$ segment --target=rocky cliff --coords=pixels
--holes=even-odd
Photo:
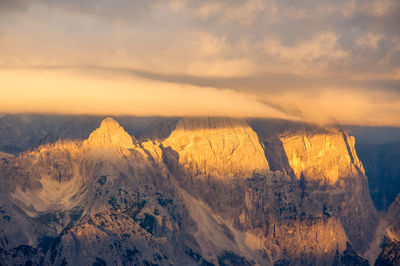
[[[246,121],[227,118],[187,118],[158,127],[153,125],[147,138],[144,133],[139,141],[127,133],[114,119],[108,118],[85,140],[65,140],[43,145],[15,156],[2,154],[0,158],[0,209],[2,216],[0,223],[0,262],[7,265],[31,263],[35,264],[78,265],[263,265],[346,265],[348,261],[366,262],[360,256],[369,249],[377,224],[377,216],[369,196],[367,181],[354,149],[354,140],[341,130],[312,127],[302,124],[261,121]],[[153,131],[163,127],[163,133],[159,135]]]
[[[317,134],[309,135],[307,131],[306,133],[279,137],[282,143],[291,168],[292,168],[296,177],[300,179],[302,175],[308,180],[322,180],[329,184],[334,184],[344,177],[356,177],[365,175],[363,167],[356,154],[354,146],[355,142],[354,137],[348,136],[348,134],[336,129],[331,129],[323,134]]]
[[[357,148],[358,153],[365,166],[366,175],[368,176],[370,193],[377,209],[381,211],[387,211],[392,203],[395,201],[396,197],[400,192],[400,136],[397,142],[380,144],[370,143],[358,143]]]
[[[178,122],[176,128],[171,134],[163,143],[163,147],[170,147],[179,154],[179,163],[193,176],[203,175],[205,176],[210,175],[216,178],[220,178],[232,176],[251,176],[253,171],[269,170],[268,163],[265,157],[257,135],[245,121],[228,118],[185,118]]]
[[[376,261],[375,265],[400,265],[400,194],[399,194],[389,209],[385,220],[383,221],[385,230],[382,235],[381,250],[379,256]]]

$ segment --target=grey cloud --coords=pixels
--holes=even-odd
[[[352,80],[347,78],[329,77],[307,77],[289,74],[264,73],[259,75],[236,77],[214,77],[182,75],[168,75],[136,70],[131,70],[130,73],[143,77],[156,80],[178,83],[188,84],[197,86],[221,88],[221,89],[228,88],[234,89],[240,91],[247,91],[255,93],[261,93],[265,92],[272,93],[280,93],[284,91],[294,91],[301,90],[313,93],[329,88],[333,87],[339,91],[354,90],[386,91],[390,93],[395,93],[400,98],[400,85],[398,80],[384,80],[380,79],[370,80]]]
[[[0,0],[0,14],[5,13],[23,10],[29,5],[29,1],[19,0]]]
[[[111,19],[134,20],[144,17],[150,11],[153,0],[145,1],[113,0],[115,1],[101,0],[96,1],[86,0],[39,0],[35,1],[13,0],[0,0],[0,12],[16,11],[23,12],[34,6],[42,6],[50,9],[61,10],[71,13],[88,15],[103,19]]]
[[[231,0],[227,1],[195,0],[179,1],[183,6],[174,10],[168,1],[154,0],[147,1],[109,0],[66,0],[10,1],[0,0],[0,12],[11,12],[15,16],[23,16],[28,20],[42,19],[41,23],[46,24],[46,16],[29,13],[36,12],[29,8],[35,5],[62,12],[67,17],[77,14],[101,19],[104,24],[111,23],[116,19],[127,23],[123,31],[124,41],[109,47],[122,50],[127,62],[134,59],[141,60],[147,57],[157,60],[158,65],[178,65],[181,69],[168,74],[156,68],[131,69],[125,61],[118,66],[118,59],[108,70],[155,80],[207,87],[228,88],[260,94],[265,92],[276,93],[291,91],[303,91],[307,93],[317,93],[325,88],[336,88],[339,93],[346,90],[383,91],[400,98],[400,85],[399,81],[400,55],[400,1],[344,0],[306,0],[252,1],[253,5],[245,6],[249,1]],[[171,43],[186,33],[203,32],[224,40],[225,47],[203,61],[210,64],[215,60],[244,60],[254,67],[254,73],[241,75],[235,74],[225,77],[215,75],[211,76],[201,72],[188,74],[186,66],[197,60],[196,46],[192,56],[177,62],[175,51],[159,55],[159,51],[167,50],[171,44],[179,47],[179,42]],[[330,56],[329,51],[321,51],[321,56],[315,55],[315,59],[303,58],[284,58],[278,54],[269,54],[265,51],[264,42],[270,40],[278,42],[280,49],[287,49],[289,54],[295,54],[291,50],[309,42],[321,34],[331,34],[338,38],[333,45],[344,54],[336,58]],[[67,32],[67,38],[74,40],[77,49],[87,44],[87,40],[103,34],[106,30],[101,28],[90,33],[90,37],[83,38],[81,32]],[[132,35],[127,29],[134,28],[138,24],[142,25],[144,40]],[[145,37],[158,32],[168,35],[164,43],[155,43],[154,39]],[[316,75],[307,75],[293,74],[297,69],[292,65],[316,72]],[[107,69],[88,58],[86,61],[90,68]],[[386,2],[390,4],[389,8],[383,7],[380,11],[379,4]],[[128,56],[142,53],[139,59]],[[372,36],[380,36],[374,45]],[[49,25],[54,31],[58,30],[57,25]],[[105,51],[108,47],[106,43],[101,43]],[[134,44],[143,42],[138,49]],[[274,67],[280,71],[268,71]],[[109,59],[117,57],[112,54]],[[368,37],[372,38],[368,45]],[[93,47],[94,52],[99,47]],[[33,56],[40,57],[40,53]],[[76,62],[77,66],[83,62]]]
[[[400,98],[400,84],[398,80],[390,79],[379,79],[355,80],[348,77],[330,76],[326,77],[306,76],[302,76],[290,74],[262,73],[257,75],[234,77],[220,77],[198,76],[183,74],[165,74],[135,69],[92,66],[32,66],[31,69],[60,70],[72,70],[85,71],[89,74],[93,74],[101,76],[108,75],[136,76],[152,80],[189,85],[200,87],[211,87],[221,89],[229,88],[239,91],[245,91],[256,94],[261,94],[265,93],[272,94],[278,94],[283,92],[302,91],[305,93],[316,94],[334,88],[340,93],[344,93],[347,91],[384,92],[393,96],[397,99]],[[278,108],[273,106],[269,103],[270,107]],[[268,103],[264,99],[263,103]]]
[[[386,71],[394,65],[399,66],[398,60],[390,60],[389,65],[382,65],[378,68],[372,66],[377,64],[377,60],[383,58],[392,52],[393,44],[388,44],[400,38],[400,15],[400,1],[386,1],[390,3],[390,7],[383,10],[381,15],[377,10],[379,5],[385,1],[333,1],[316,0],[312,1],[259,1],[264,4],[264,8],[253,13],[254,21],[249,25],[242,25],[238,21],[232,20],[230,24],[225,21],[221,21],[225,13],[230,13],[230,8],[233,9],[243,5],[243,1],[226,1],[223,8],[218,9],[206,17],[193,17],[197,22],[198,27],[204,30],[213,32],[217,35],[224,36],[229,40],[233,42],[244,39],[256,43],[264,38],[276,38],[289,47],[298,45],[311,39],[316,35],[327,32],[331,32],[337,35],[342,46],[353,58],[347,61],[345,65],[339,65],[333,70],[341,69],[359,71]],[[375,51],[360,49],[357,40],[367,33],[379,34],[383,36],[383,41]],[[214,3],[216,1],[190,1],[186,8],[194,12],[204,6]],[[253,55],[262,62],[263,54],[256,50]],[[265,56],[265,62],[271,59]]]
[[[124,19],[135,20],[139,17],[141,18],[150,11],[152,0],[148,1],[140,1],[118,0],[113,1],[101,0],[97,1],[85,0],[41,0],[43,4],[51,8],[62,9],[70,12],[90,15],[99,17],[103,18],[116,19]]]

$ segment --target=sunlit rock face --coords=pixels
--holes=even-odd
[[[130,135],[113,119],[107,117],[85,141],[64,141],[43,145],[14,157],[8,154],[0,154],[0,211],[4,218],[0,220],[0,262],[26,264],[28,260],[50,265],[100,265],[104,263],[112,265],[271,265],[330,265],[346,259],[364,261],[357,254],[363,254],[369,247],[375,232],[376,214],[369,196],[366,178],[354,150],[354,140],[339,130],[327,129],[311,129],[285,122],[285,126],[268,123],[257,125],[241,120],[225,118],[186,118],[178,121],[175,128],[169,122],[159,137],[153,130],[139,141]]]
[[[216,265],[220,259],[225,261],[236,260],[248,263],[253,262],[262,265],[267,265],[271,262],[231,235],[239,235],[243,233],[231,229],[206,206],[181,189],[179,184],[163,164],[162,150],[155,141],[148,141],[135,145],[129,135],[114,121],[108,119],[84,142],[61,142],[45,145],[16,157],[5,155],[1,163],[0,209],[5,218],[0,221],[0,260],[7,264],[37,262],[41,264],[97,265],[103,263],[114,265]],[[209,232],[209,227],[215,228],[212,234],[199,234]]]
[[[156,175],[148,156],[143,149],[133,145],[133,140],[114,119],[106,119],[96,131],[86,141],[59,141],[55,143],[44,145],[15,157],[7,154],[2,155],[2,160],[0,171],[2,193],[4,201],[0,207],[8,206],[9,216],[16,220],[9,222],[5,221],[4,227],[7,231],[8,236],[3,243],[3,247],[8,247],[14,245],[14,241],[24,239],[26,244],[36,243],[37,233],[53,236],[62,232],[63,228],[70,223],[75,212],[82,209],[89,213],[102,209],[109,199],[107,198],[97,199],[93,187],[100,178],[106,179],[118,188],[123,185],[117,182],[121,176],[130,176],[136,180],[145,180]]]
[[[60,141],[53,144],[43,145],[36,149],[18,156],[13,162],[18,172],[11,172],[15,169],[10,168],[9,175],[15,175],[15,180],[11,180],[13,191],[13,196],[19,203],[20,207],[25,209],[33,216],[37,216],[39,212],[71,209],[80,204],[87,192],[87,187],[98,171],[107,171],[111,174],[115,172],[113,163],[125,172],[129,165],[135,165],[137,169],[151,169],[146,153],[142,149],[134,145],[132,137],[112,118],[107,118],[101,123],[100,127],[91,134],[88,139],[82,142],[66,141]]]
[[[308,135],[307,133],[290,136],[281,136],[280,138],[290,165],[295,175],[299,180],[302,174],[308,180],[322,180],[330,184],[334,184],[342,177],[356,177],[361,175],[365,175],[363,167],[356,154],[354,146],[355,142],[354,137],[348,136],[348,134],[337,129],[327,129],[327,132],[323,134]]]
[[[132,137],[112,118],[108,117],[102,121],[100,127],[90,134],[89,138],[83,142],[84,148],[91,149],[97,149],[101,150],[108,149],[115,149],[120,153],[127,154],[127,149],[131,149],[135,148]]]
[[[269,170],[268,163],[265,157],[257,135],[249,126],[245,121],[228,118],[185,118],[178,122],[176,128],[171,134],[162,144],[166,147],[170,147],[179,154],[179,163],[194,176],[202,175],[220,178],[232,176],[249,176],[254,171]]]
[[[281,142],[290,166],[293,171],[295,177],[302,182],[306,190],[309,194],[308,198],[312,199],[313,195],[318,196],[319,193],[326,193],[328,196],[324,204],[325,207],[329,206],[335,209],[348,238],[357,251],[366,251],[369,247],[365,244],[365,240],[370,241],[374,238],[374,232],[378,222],[377,214],[374,207],[368,192],[368,185],[363,166],[357,156],[355,149],[355,139],[339,129],[335,128],[324,128],[322,132],[309,130],[299,131],[295,134],[288,133],[278,135]]]
[[[329,247],[330,239],[336,239],[339,253],[347,249],[347,240],[357,252],[363,253],[370,249],[369,243],[374,239],[378,221],[378,217],[368,192],[368,184],[362,166],[355,152],[354,145],[354,138],[337,128],[326,128],[300,123],[276,120],[253,120],[249,123],[257,133],[265,149],[266,157],[272,170],[285,173],[291,177],[287,183],[281,181],[277,183],[281,200],[276,201],[273,205],[278,206],[284,203],[284,208],[280,207],[293,222],[281,221],[274,229],[284,226],[288,226],[292,232],[301,232],[302,238],[309,239],[302,245],[296,247],[296,243],[301,243],[300,240],[292,242],[296,234],[280,242],[280,247],[286,246],[299,251],[304,250],[321,254],[325,252],[325,259],[337,252],[332,248],[334,244]],[[317,232],[334,232],[330,237]],[[315,239],[305,232],[312,232],[316,232]],[[281,214],[267,220],[281,219]],[[265,193],[256,194],[257,197],[265,198]],[[270,202],[275,198],[270,196],[265,202]],[[320,238],[317,242],[313,242],[316,238]],[[284,234],[279,234],[281,240]],[[323,245],[327,248],[320,249]]]
[[[9,180],[13,198],[17,200],[19,206],[27,211],[32,216],[37,216],[40,212],[60,210],[73,208],[81,198],[81,193],[85,190],[86,184],[86,180],[82,178],[80,171],[79,172],[81,151],[79,143],[69,142],[62,142],[55,144],[42,146],[34,150],[21,155],[12,160],[10,166],[6,170],[8,175],[14,177]]]

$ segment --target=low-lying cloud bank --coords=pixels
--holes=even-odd
[[[36,1],[4,0],[0,2],[0,112],[85,113],[98,114],[173,115],[208,115],[274,117],[305,120],[320,123],[343,123],[400,126],[400,26],[400,2],[396,0],[249,0],[205,1],[189,0],[105,0],[94,2],[87,0],[40,0]]]
[[[63,70],[14,70],[8,71],[0,71],[0,79],[2,83],[0,106],[0,112],[29,112],[52,113],[87,114],[136,115],[185,116],[223,116],[256,117],[265,116],[285,118],[291,117],[266,105],[259,101],[255,95],[226,89],[217,89],[209,87],[200,87],[155,81],[137,77],[129,77],[103,71],[71,70],[67,71]]]
[[[123,72],[83,68],[73,69],[69,68],[37,69],[14,68],[0,70],[0,79],[2,84],[0,90],[0,112],[20,113],[25,112],[71,114],[94,114],[160,116],[223,116],[246,117],[268,117],[308,121],[322,124],[331,123],[357,124],[364,125],[400,125],[400,101],[389,92],[371,91],[367,94],[363,91],[329,88],[324,89],[320,92],[313,90],[290,90],[283,92],[277,91],[258,93],[245,92],[237,90],[191,85],[155,80]]]

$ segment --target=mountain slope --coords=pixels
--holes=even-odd
[[[291,265],[325,265],[346,261],[364,261],[357,254],[363,254],[372,240],[377,224],[377,217],[368,193],[367,181],[354,150],[354,141],[346,133],[336,130],[286,125],[283,131],[281,126],[260,123],[256,126],[251,122],[227,118],[186,118],[179,121],[168,137],[163,133],[159,139],[152,131],[148,141],[143,134],[140,142],[131,136],[113,118],[106,118],[86,140],[60,140],[14,156],[5,154],[0,157],[0,210],[3,217],[0,223],[0,261],[5,264],[24,264],[30,262],[39,264],[100,265],[104,263],[114,265],[267,265],[287,263]]]

